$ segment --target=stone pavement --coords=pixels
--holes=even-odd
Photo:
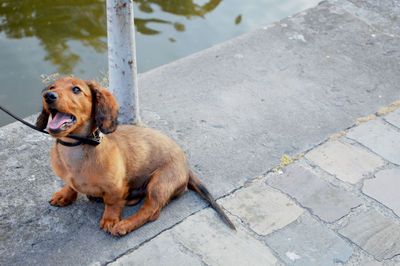
[[[399,203],[396,183],[399,163],[398,113],[389,111],[395,108],[379,109],[400,99],[400,2],[396,0],[331,0],[267,26],[140,75],[139,82],[142,119],[146,125],[158,129],[175,140],[185,151],[192,169],[231,215],[239,229],[237,233],[232,233],[193,191],[186,193],[166,206],[158,219],[121,238],[116,238],[104,233],[98,226],[105,204],[90,203],[82,194],[75,203],[63,208],[56,208],[47,203],[52,194],[64,185],[51,171],[48,151],[55,141],[16,122],[0,129],[0,265],[105,265],[110,263],[147,264],[197,264],[222,265],[283,264],[326,265],[344,262],[355,265],[398,264]],[[125,207],[122,216],[126,218],[136,212],[139,206]]]
[[[212,209],[206,208],[188,217],[178,224],[114,261],[110,265],[318,265],[400,265],[400,108],[385,116],[379,116],[351,128],[303,154],[289,165],[277,167],[274,171],[270,171],[247,183],[232,193],[220,199],[219,202],[229,214],[239,229],[236,233],[230,230],[219,218]]]

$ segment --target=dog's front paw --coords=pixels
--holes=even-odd
[[[119,219],[117,218],[105,218],[103,217],[100,222],[100,227],[106,232],[111,232],[114,225],[118,223],[119,221]]]
[[[115,236],[117,236],[119,237],[124,235],[128,233],[133,230],[130,227],[129,221],[125,220],[121,220],[123,221],[118,222],[112,229],[110,233]]]
[[[51,205],[61,207],[66,206],[70,204],[74,201],[75,201],[77,197],[76,193],[71,195],[70,195],[64,192],[66,191],[60,190],[62,191],[55,192],[49,202]]]

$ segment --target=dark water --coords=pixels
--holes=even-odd
[[[63,75],[73,74],[86,79],[101,77],[107,70],[106,7],[105,0],[0,0],[0,104],[23,117],[40,110],[40,92],[44,86],[41,81],[41,74],[59,73]],[[250,31],[317,4],[318,0],[148,0],[134,0],[138,72],[143,72]],[[0,126],[14,121],[0,112]]]

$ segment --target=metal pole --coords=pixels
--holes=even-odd
[[[134,23],[133,0],[107,0],[107,28],[108,50],[109,87],[109,88],[117,99],[120,105],[118,121],[122,124],[135,124],[140,123],[138,97],[138,89],[137,70],[136,57],[135,34]]]

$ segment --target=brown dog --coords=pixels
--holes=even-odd
[[[229,225],[232,229],[236,228],[204,187],[189,169],[184,153],[175,142],[164,135],[152,129],[128,125],[117,126],[117,101],[111,93],[99,87],[94,83],[71,77],[59,79],[43,91],[43,110],[37,120],[36,126],[43,129],[48,126],[49,134],[58,140],[51,151],[51,161],[54,172],[65,181],[66,186],[54,194],[50,201],[53,206],[66,206],[77,199],[77,192],[98,198],[102,198],[106,206],[100,225],[103,230],[117,236],[124,235],[150,221],[154,221],[159,217],[160,211],[170,200],[181,195],[189,188],[195,191],[210,203]],[[85,137],[92,135],[98,129],[104,134],[99,145],[95,146],[80,143],[73,139],[67,137],[68,133]],[[146,198],[142,208],[134,215],[120,222],[120,217],[123,206],[137,204],[142,198]],[[52,119],[48,124],[48,119],[51,114]]]

